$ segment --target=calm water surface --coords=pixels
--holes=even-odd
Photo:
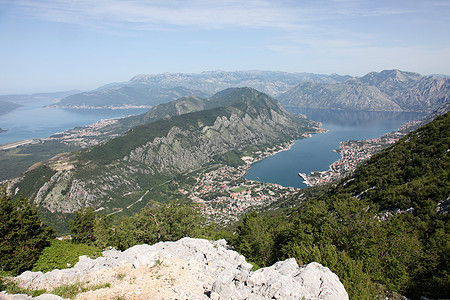
[[[61,132],[80,126],[85,126],[99,121],[103,119],[108,119],[122,117],[142,113],[149,109],[124,109],[112,110],[108,109],[86,110],[75,110],[52,108],[44,108],[42,106],[50,103],[37,102],[32,105],[21,107],[9,113],[0,116],[0,128],[7,129],[8,131],[0,133],[0,144],[10,143],[27,139],[43,138],[48,137],[56,133]]]
[[[337,111],[325,110],[315,110],[311,109],[305,110],[291,109],[292,112],[305,114],[309,118],[316,121],[322,122],[322,127],[330,131],[322,134],[314,134],[311,138],[294,141],[296,142],[290,150],[281,152],[265,159],[252,165],[245,178],[265,182],[276,183],[281,185],[302,188],[308,187],[303,183],[303,179],[297,175],[299,172],[309,174],[314,171],[318,171],[327,170],[331,164],[340,158],[340,154],[331,151],[339,148],[340,141],[351,140],[356,140],[377,138],[384,134],[397,129],[407,121],[419,119],[424,114],[416,113],[378,112]]]

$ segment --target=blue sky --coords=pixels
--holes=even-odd
[[[299,0],[295,1],[273,0],[220,1],[214,0],[167,0],[163,1],[137,0],[0,0],[0,94],[62,91],[72,89],[90,90],[107,83],[127,81],[138,73],[154,74],[166,72],[196,73],[209,70],[266,70],[328,74],[333,73],[361,76],[369,72],[395,68],[425,74],[450,74],[450,0]]]

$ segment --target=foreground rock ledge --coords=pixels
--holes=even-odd
[[[294,259],[288,259],[254,272],[251,271],[252,265],[246,262],[244,257],[231,249],[225,240],[211,241],[200,239],[184,238],[175,242],[161,242],[151,246],[145,244],[132,247],[124,251],[108,250],[103,252],[103,256],[93,260],[81,255],[78,263],[72,269],[56,270],[46,273],[27,271],[15,278],[20,286],[35,289],[45,289],[49,291],[58,286],[80,282],[96,285],[109,283],[110,287],[94,290],[77,295],[76,299],[115,299],[119,297],[127,299],[288,299],[348,299],[348,295],[338,277],[327,268],[315,262],[299,267]],[[0,299],[30,299],[23,295],[8,295],[2,292]],[[42,300],[62,298],[52,295],[43,295],[37,298]]]

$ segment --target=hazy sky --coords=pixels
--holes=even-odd
[[[74,89],[88,90],[107,83],[126,81],[138,73],[154,74],[165,72],[197,73],[208,70],[271,70],[292,72],[333,73],[361,76],[369,72],[395,68],[425,74],[450,74],[450,0],[311,0],[304,1],[262,0],[219,1],[215,0],[161,0],[0,0],[0,94],[41,92]]]

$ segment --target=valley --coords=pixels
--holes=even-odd
[[[81,128],[43,140],[43,144],[57,143],[66,147],[86,147],[70,155],[56,156],[45,162],[37,164],[22,176],[9,182],[9,189],[33,199],[43,209],[53,213],[69,214],[84,206],[91,206],[108,214],[112,213],[131,214],[138,211],[151,201],[168,202],[174,199],[188,199],[185,185],[199,182],[204,185],[198,188],[198,194],[189,195],[202,199],[205,183],[193,178],[193,173],[198,178],[202,177],[209,178],[208,172],[203,171],[215,165],[228,166],[236,169],[227,175],[232,176],[232,172],[243,172],[239,168],[248,164],[243,160],[255,161],[280,150],[294,139],[307,138],[309,134],[323,131],[318,124],[303,117],[290,114],[272,98],[253,89],[248,88],[227,89],[210,100],[202,100],[206,109],[193,108],[192,112],[181,114],[173,111],[171,117],[161,119],[129,129],[135,117],[125,119],[104,121],[85,128]],[[243,211],[249,204],[238,202],[226,192],[227,199],[221,198],[210,202],[210,207],[205,210],[214,213],[219,210],[214,207],[213,202],[223,202],[220,206],[233,208],[232,202]],[[255,196],[261,196],[264,202],[274,201],[278,197],[268,197],[275,192],[269,189],[264,193],[254,190]],[[221,212],[228,216],[232,210],[227,208]],[[190,103],[192,98],[182,98],[183,103]],[[119,131],[118,136],[114,138],[113,131]],[[231,189],[241,187],[237,185],[230,185]]]
[[[207,98],[189,96],[156,105],[144,114],[122,118],[109,119],[42,138],[2,145],[0,160],[15,157],[32,165],[20,176],[8,181],[1,194],[6,206],[22,205],[20,209],[5,210],[0,213],[33,212],[51,225],[59,235],[71,233],[73,240],[64,242],[68,248],[80,242],[100,250],[109,247],[125,250],[137,244],[176,240],[186,236],[214,239],[226,238],[232,247],[244,255],[259,269],[293,256],[300,265],[313,261],[320,261],[338,275],[352,298],[370,298],[398,293],[406,295],[445,295],[445,266],[443,260],[448,249],[442,242],[448,239],[448,233],[443,229],[448,223],[448,100],[444,97],[424,110],[432,109],[439,101],[445,102],[436,113],[418,121],[410,122],[396,131],[381,135],[397,127],[405,120],[414,120],[416,115],[411,113],[338,110],[321,112],[323,120],[292,113],[271,97],[252,88],[227,88]],[[331,169],[303,176],[313,188],[302,189],[298,187],[300,169],[294,172],[295,184],[280,184],[277,179],[291,176],[284,168],[288,165],[311,163],[317,169],[317,161]],[[254,181],[248,177],[253,169],[272,160],[284,171],[280,176],[270,164],[264,175],[269,174],[276,180],[256,177]],[[54,238],[53,230],[37,218],[47,241]],[[338,154],[327,148],[337,141],[341,160],[326,162]],[[32,261],[16,266],[16,270],[29,268],[41,254],[35,252]],[[74,227],[83,217],[90,217],[91,227]],[[390,78],[398,79],[405,74],[397,72],[383,72]],[[9,239],[16,239],[11,245],[22,244],[22,238],[13,234]],[[11,169],[24,168],[25,164],[17,164],[10,160]],[[430,281],[430,272],[437,274],[438,282]],[[30,198],[36,208],[26,208]],[[8,205],[8,196],[19,200]],[[10,248],[15,252],[28,247]],[[352,139],[343,139],[350,132]]]

